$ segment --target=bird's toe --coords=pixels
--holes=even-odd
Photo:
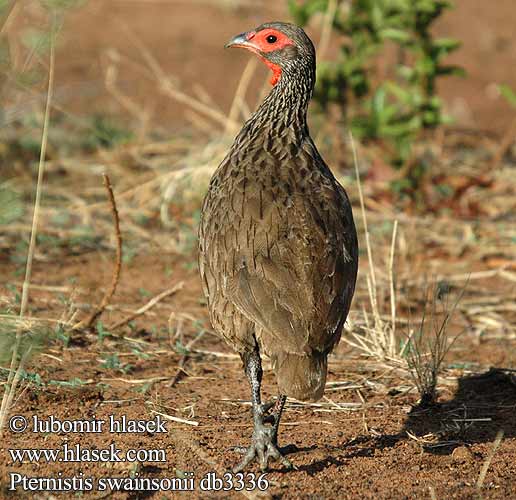
[[[257,461],[259,466],[262,471],[266,471],[271,461],[278,461],[285,467],[289,469],[295,469],[292,463],[285,457],[281,453],[277,445],[273,430],[264,426],[260,426],[254,431],[252,444],[245,451],[245,456],[239,464],[232,469],[234,473],[240,472],[254,461]],[[241,447],[235,447],[235,450],[242,451]]]
[[[247,453],[248,449],[248,447],[237,445],[236,446],[232,446],[226,449],[228,451],[234,452],[240,455],[244,455]]]
[[[241,472],[255,459],[256,455],[256,450],[252,444],[247,450],[246,454],[239,464],[233,467],[232,472],[236,474],[237,473]]]

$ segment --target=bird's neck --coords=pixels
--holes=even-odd
[[[248,136],[257,138],[266,136],[268,140],[281,139],[288,129],[293,139],[301,141],[308,135],[308,130],[306,117],[309,102],[313,92],[313,78],[311,74],[305,75],[290,75],[284,72],[279,80],[265,99],[248,121],[244,127]]]

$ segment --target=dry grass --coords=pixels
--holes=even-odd
[[[434,277],[435,284],[431,298],[425,282],[428,278],[426,272],[418,279],[405,280],[405,296],[397,296],[395,259],[399,221],[393,215],[392,234],[387,259],[385,259],[385,270],[379,270],[375,264],[365,200],[360,179],[359,159],[353,138],[350,134],[350,140],[357,183],[357,187],[368,265],[366,278],[368,308],[362,306],[362,316],[353,315],[353,319],[350,323],[350,337],[347,342],[368,357],[376,361],[380,367],[384,366],[391,367],[407,374],[413,381],[420,395],[420,403],[423,407],[434,403],[440,375],[444,368],[445,356],[459,336],[451,337],[450,330],[453,314],[459,308],[465,316],[489,311],[489,307],[472,308],[465,306],[460,308],[460,304],[466,290],[466,286],[470,281],[501,273],[509,281],[513,281],[516,276],[511,272],[502,269],[478,273],[467,273],[460,275],[439,275],[439,281]],[[421,286],[424,291],[422,300],[418,300],[417,307],[420,316],[419,320],[397,317],[397,310],[400,303],[411,312],[412,304],[410,290],[415,287],[417,291]],[[460,289],[455,302],[451,305],[449,290],[441,290],[441,281],[445,288],[453,288],[452,282],[466,282]],[[397,323],[401,323],[405,332],[403,336],[397,332]],[[497,304],[505,303],[505,298],[495,297],[492,301]],[[380,303],[380,296],[384,296],[383,309]],[[413,322],[419,323],[418,328],[411,328]],[[379,248],[385,253],[386,248],[385,244]],[[381,274],[384,279],[380,281],[377,276]]]
[[[398,221],[394,220],[389,263],[389,284],[391,311],[390,323],[384,320],[380,312],[378,300],[378,285],[371,241],[367,220],[364,198],[360,178],[358,156],[353,138],[350,133],[350,142],[353,154],[353,158],[360,204],[363,229],[368,261],[368,273],[366,278],[370,309],[370,314],[363,308],[363,318],[365,325],[360,334],[352,330],[351,334],[353,340],[348,342],[368,355],[382,362],[387,362],[402,365],[403,349],[398,347],[395,333],[396,327],[396,302],[394,278],[394,258]]]
[[[39,221],[44,174],[51,106],[53,93],[55,64],[54,38],[52,34],[50,48],[49,63],[48,86],[41,143],[36,190],[30,235],[30,239],[25,270],[25,275],[23,283],[19,316],[22,320],[27,313],[30,283]],[[30,354],[30,347],[23,353],[19,353],[23,333],[22,326],[17,324],[15,341],[12,351],[11,360],[7,382],[5,386],[0,409],[0,436],[2,435],[9,412],[11,408],[16,391],[25,362]]]
[[[496,452],[502,441],[504,434],[503,430],[498,431],[498,432],[494,442],[492,448],[487,456],[481,469],[476,483],[476,487],[479,492],[482,490],[489,467],[493,459]]]
[[[449,305],[449,295],[445,293],[445,297],[441,297],[439,287],[435,286],[430,298],[427,289],[423,303],[423,310],[419,326],[415,332],[409,330],[408,339],[406,343],[406,361],[412,377],[420,395],[420,406],[425,407],[436,402],[436,391],[439,376],[442,370],[445,357],[460,334],[451,339],[449,332],[450,321],[465,290],[464,288],[453,304]],[[430,320],[427,316],[428,303],[430,303]],[[439,303],[442,307],[442,311],[438,311]]]

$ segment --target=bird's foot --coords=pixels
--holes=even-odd
[[[244,469],[253,461],[258,461],[261,471],[267,470],[269,460],[276,460],[289,469],[295,468],[291,462],[281,454],[278,448],[274,429],[266,426],[260,423],[255,423],[255,428],[253,434],[252,443],[245,452],[245,455],[241,462],[233,468],[233,473],[241,472]]]
[[[273,401],[262,403],[259,407],[259,413],[261,416],[263,423],[271,424],[275,424],[277,416],[270,412],[277,402]],[[228,447],[228,451],[232,451],[237,453],[241,455],[245,455],[249,452],[249,447],[239,445]],[[277,447],[277,432],[274,432],[272,438],[273,436],[273,442]]]

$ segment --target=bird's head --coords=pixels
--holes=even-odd
[[[275,85],[285,73],[292,75],[301,72],[307,72],[311,77],[315,69],[315,50],[311,41],[302,28],[289,23],[277,22],[264,23],[255,29],[238,35],[231,39],[224,47],[229,48],[244,48],[257,54],[273,72],[270,84]]]

